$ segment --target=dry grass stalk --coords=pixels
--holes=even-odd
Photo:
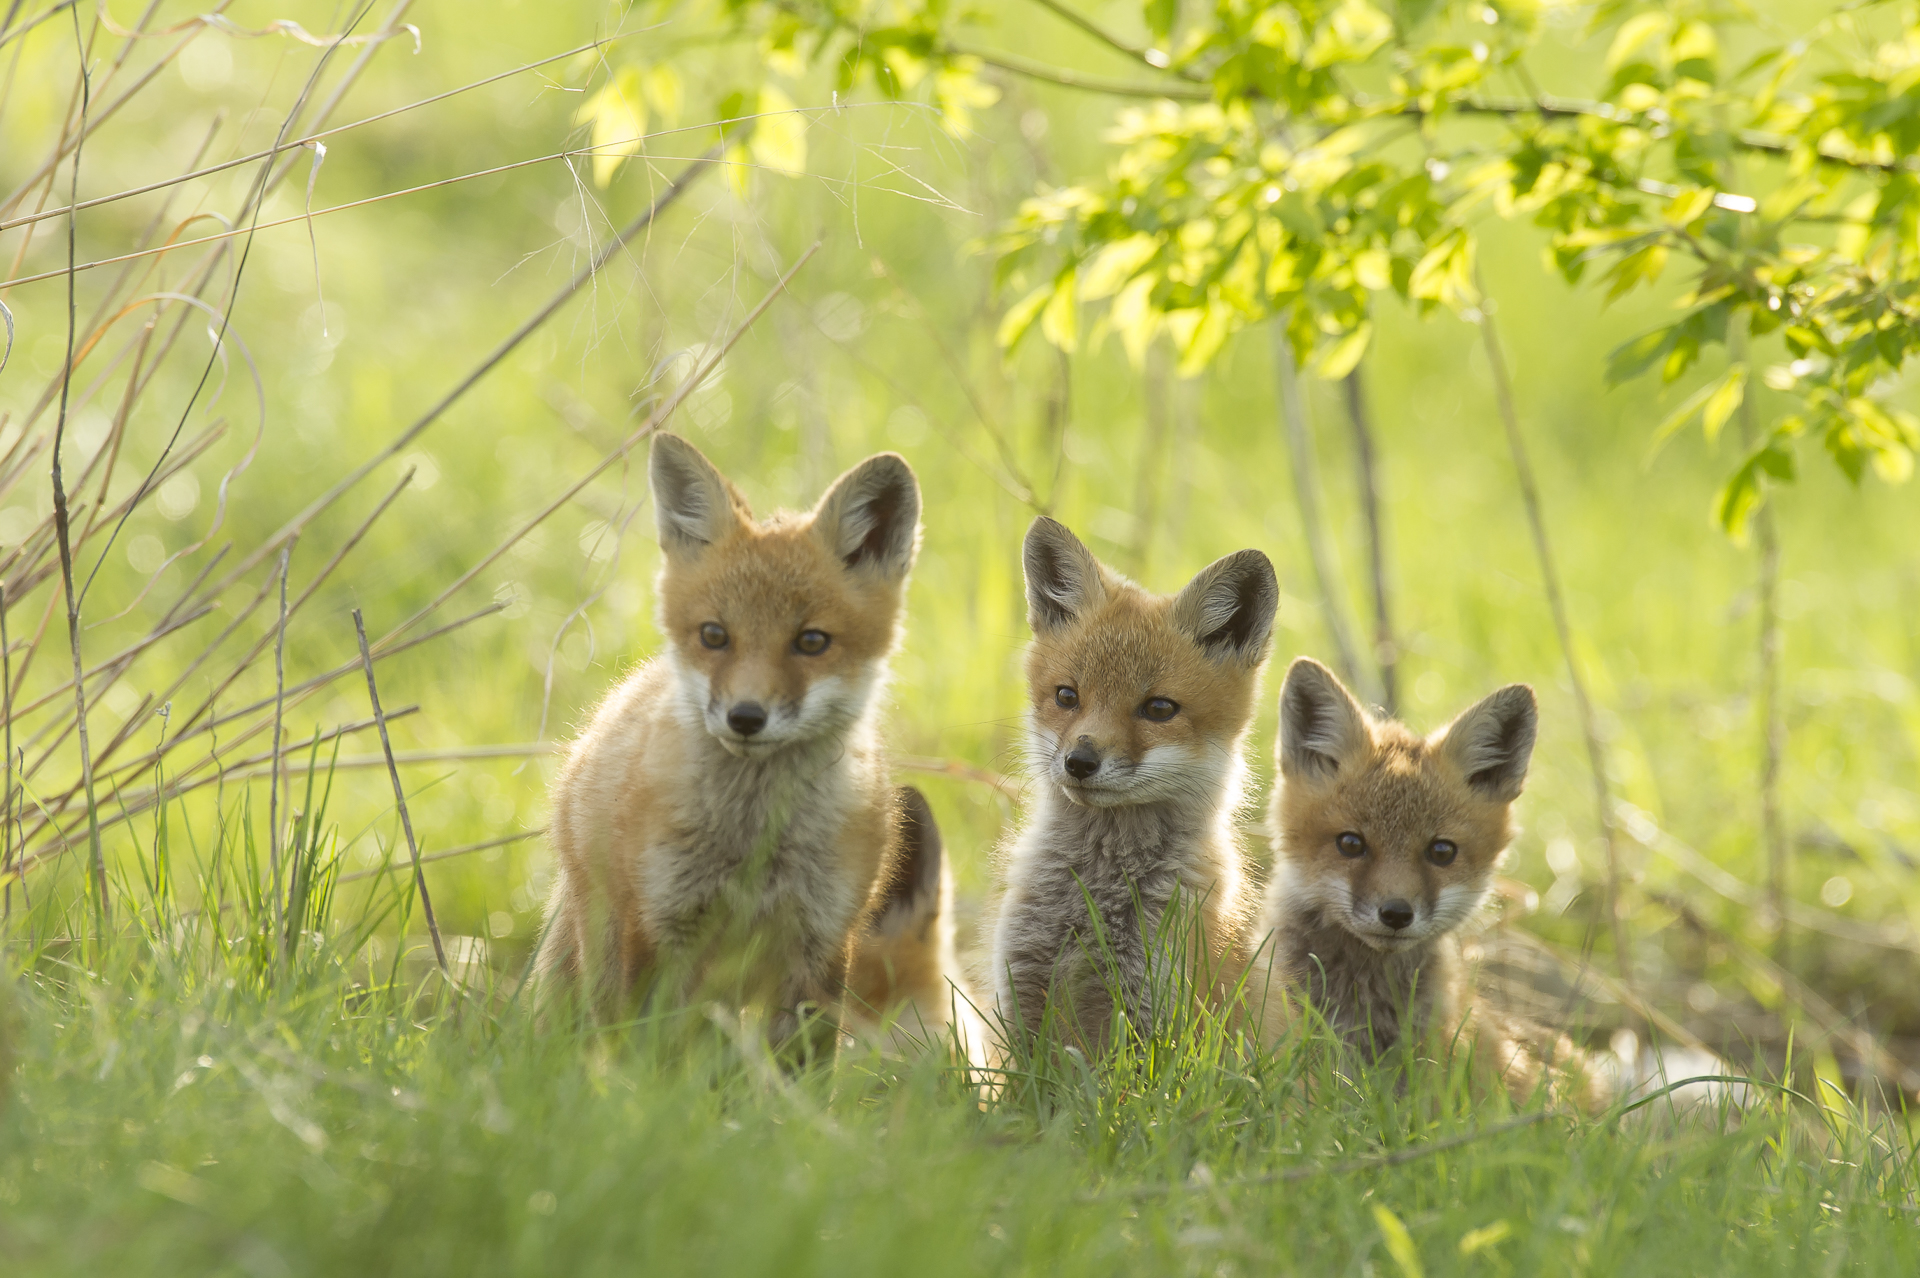
[[[293,543],[289,542],[282,550],[279,571],[280,606],[275,645],[275,701],[270,750],[271,758],[269,806],[269,854],[274,898],[275,934],[284,938],[287,934],[282,912],[283,890],[281,871],[281,833],[279,815],[280,800],[285,679],[285,636],[288,617],[287,582]],[[384,740],[384,720],[380,725]]]
[[[1294,353],[1283,321],[1269,323],[1283,432],[1288,449],[1295,494],[1310,561],[1321,598],[1322,611],[1339,673],[1349,684],[1362,684],[1362,672],[1340,595],[1340,575],[1332,546],[1328,538],[1320,498],[1321,491],[1311,432],[1301,391]]]
[[[1379,467],[1362,375],[1363,363],[1351,370],[1343,381],[1349,421],[1354,436],[1357,475],[1368,534],[1369,565],[1374,609],[1374,659],[1379,672],[1382,706],[1389,716],[1397,716],[1397,672],[1398,650],[1391,619],[1390,598],[1387,579],[1384,524],[1380,498]]]
[[[352,614],[373,713],[414,871],[415,885],[440,969],[444,975],[450,970],[422,868],[419,849],[392,749],[384,715],[381,709],[373,665],[361,611],[356,608]]]
[[[1605,908],[1614,944],[1616,964],[1626,985],[1634,982],[1622,892],[1623,876],[1604,753],[1592,702],[1579,666],[1555,560],[1551,550],[1536,481],[1517,414],[1511,378],[1487,298],[1478,319],[1503,424],[1558,644],[1562,650],[1586,749],[1606,864],[1607,884]]]

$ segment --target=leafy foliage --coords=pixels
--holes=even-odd
[[[1572,6],[1535,0],[1218,1],[1209,7],[1145,0],[1138,15],[1150,46],[1105,37],[1152,72],[1165,98],[1118,111],[1107,171],[1038,193],[990,243],[1011,299],[998,335],[1010,347],[1034,329],[1064,351],[1117,334],[1133,360],[1164,335],[1188,376],[1205,367],[1240,328],[1278,318],[1300,356],[1328,378],[1350,371],[1369,345],[1371,298],[1388,290],[1426,312],[1443,307],[1473,320],[1482,302],[1475,264],[1480,239],[1518,221],[1546,230],[1552,267],[1571,285],[1597,283],[1609,302],[1690,268],[1681,316],[1612,354],[1609,375],[1680,380],[1716,345],[1733,364],[1658,433],[1665,436],[1695,415],[1712,437],[1759,384],[1782,397],[1780,411],[1742,443],[1746,453],[1715,504],[1721,524],[1737,535],[1770,483],[1792,479],[1797,440],[1816,438],[1847,476],[1904,480],[1920,441],[1920,422],[1885,401],[1912,351],[1920,256],[1913,149],[1920,143],[1920,10],[1909,2],[1851,5],[1788,37],[1753,12],[1691,0],[1677,5],[1613,2],[1597,7],[1585,38],[1601,56],[1588,99],[1543,92],[1532,67],[1547,58],[1547,28],[1576,20]],[[839,89],[903,97],[927,84],[948,128],[959,133],[994,93],[956,36],[980,15],[939,1],[731,3],[727,13],[779,71],[833,63]],[[1752,375],[1748,341],[1777,335],[1787,359]]]

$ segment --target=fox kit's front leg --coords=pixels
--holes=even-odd
[[[545,986],[557,989],[602,977],[617,995],[651,984],[658,998],[763,1007],[778,1038],[809,1026],[823,1057],[836,1039],[849,949],[887,870],[893,802],[877,737],[875,700],[898,636],[906,579],[917,549],[919,492],[910,468],[894,454],[875,455],[840,478],[812,512],[755,520],[740,494],[687,442],[661,434],[653,442],[649,472],[662,550],[658,619],[668,647],[610,694],[573,750],[555,791],[554,842],[560,868],[539,968]]]

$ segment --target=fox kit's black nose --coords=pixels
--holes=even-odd
[[[1400,930],[1409,926],[1414,918],[1414,910],[1406,900],[1394,899],[1380,905],[1379,916],[1382,922],[1393,929]]]
[[[730,709],[726,720],[729,727],[736,732],[744,736],[750,736],[760,731],[766,724],[768,717],[766,710],[757,702],[743,702]]]
[[[1099,753],[1091,744],[1083,742],[1075,747],[1066,757],[1064,766],[1071,776],[1078,779],[1084,779],[1091,776],[1098,771],[1101,761]]]

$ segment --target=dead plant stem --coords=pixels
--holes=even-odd
[[[269,848],[274,904],[275,930],[284,947],[290,948],[282,910],[281,835],[279,818],[285,678],[285,638],[288,616],[287,587],[291,553],[295,542],[291,540],[282,548],[279,575],[279,593],[280,605],[275,644],[275,691],[274,714],[270,743],[271,763],[269,806]]]
[[[1604,753],[1592,703],[1580,668],[1555,561],[1550,546],[1536,480],[1518,418],[1511,379],[1488,301],[1484,299],[1478,321],[1500,412],[1558,644],[1562,651],[1586,749],[1606,864],[1607,890],[1605,905],[1621,978],[1631,988],[1633,971],[1623,908],[1620,857]]]
[[[77,257],[77,218],[68,216],[68,253],[66,362],[62,372],[60,403],[51,453],[51,487],[66,606],[82,779],[86,799],[89,836],[89,864],[93,885],[95,923],[99,943],[104,946],[111,917],[108,882],[100,836],[88,732],[78,599],[75,591],[67,498],[62,477],[62,455],[72,381],[77,307],[75,284],[71,269]],[[81,35],[77,6],[72,12],[76,47],[80,60],[80,134],[85,134],[90,100],[90,74],[86,64],[87,46]],[[71,202],[76,202],[81,155],[80,139],[76,137],[71,168]]]
[[[385,718],[380,705],[373,664],[361,611],[356,608],[352,612],[362,664],[365,671],[371,705],[414,871],[415,884],[438,963],[443,974],[450,974],[447,960],[421,864],[420,855],[397,766],[394,760]]]
[[[1363,674],[1339,594],[1339,571],[1327,534],[1320,498],[1320,488],[1312,438],[1292,347],[1283,321],[1269,322],[1283,434],[1289,451],[1295,494],[1311,565],[1320,594],[1323,616],[1342,677],[1355,683]]]
[[[1385,536],[1381,503],[1378,459],[1364,386],[1363,363],[1351,370],[1343,380],[1348,417],[1354,437],[1357,475],[1368,536],[1369,565],[1374,609],[1373,653],[1379,673],[1382,706],[1389,716],[1397,715],[1397,669],[1398,651],[1391,619],[1390,594],[1387,582]]]
[[[1781,701],[1783,634],[1779,609],[1780,545],[1771,500],[1762,500],[1750,519],[1758,561],[1756,588],[1758,599],[1758,707],[1761,721],[1762,759],[1759,781],[1762,834],[1767,866],[1766,905],[1774,932],[1773,961],[1785,969],[1790,957],[1790,850],[1783,826],[1780,799],[1780,777],[1787,735]],[[1753,379],[1749,368],[1748,384],[1737,411],[1743,447],[1751,451],[1759,434],[1754,419]],[[1730,355],[1736,363],[1747,363],[1751,341],[1746,324],[1741,321],[1730,335]]]

